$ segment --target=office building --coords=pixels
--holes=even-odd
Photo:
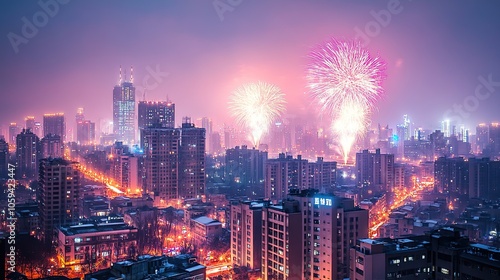
[[[135,143],[136,126],[135,97],[135,88],[133,84],[133,77],[131,73],[131,78],[128,82],[125,78],[122,82],[121,71],[120,67],[120,78],[118,83],[113,90],[113,131],[116,141],[122,141],[128,145]]]
[[[57,113],[55,114],[45,114],[43,117],[43,135],[45,136],[49,134],[52,134],[57,135],[61,137],[61,141],[64,142],[66,141],[66,130],[64,114],[62,113]]]

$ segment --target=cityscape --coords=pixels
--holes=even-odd
[[[500,33],[499,2],[444,1],[438,2],[388,0],[372,1],[263,1],[229,0],[197,1],[68,0],[2,1],[0,55],[3,92],[0,96],[0,221],[1,279],[76,279],[93,280],[188,279],[199,280],[248,279],[270,280],[325,279],[377,280],[382,279],[496,279],[500,277],[500,157]]]

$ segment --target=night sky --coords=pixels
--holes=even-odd
[[[43,113],[64,112],[67,116],[68,127],[73,127],[77,107],[84,107],[86,117],[95,122],[112,118],[112,90],[117,82],[120,64],[129,73],[133,64],[135,84],[141,91],[136,93],[139,101],[146,89],[146,100],[165,100],[167,96],[176,104],[178,125],[183,116],[212,118],[216,124],[231,123],[227,107],[230,93],[242,83],[260,80],[276,84],[281,87],[288,101],[287,116],[313,116],[317,110],[308,95],[304,76],[309,52],[317,45],[332,37],[340,39],[354,40],[359,31],[368,28],[368,41],[363,39],[369,51],[383,58],[387,65],[386,78],[384,82],[385,94],[372,118],[372,123],[395,124],[401,122],[403,114],[409,114],[417,126],[432,129],[438,128],[445,112],[465,102],[466,110],[459,121],[472,128],[479,122],[499,121],[500,89],[500,1],[494,1],[410,1],[308,1],[304,0],[288,1],[225,0],[215,1],[127,1],[73,0],[66,4],[58,4],[59,10],[44,18],[42,6],[36,1],[2,0],[0,12],[0,86],[0,125],[5,128],[12,121],[23,123],[24,116],[33,115],[40,121]],[[482,101],[473,95],[480,83],[480,76],[499,84],[483,88]],[[26,38],[23,34],[24,17],[32,24],[34,15],[40,26]],[[213,3],[229,9],[218,13]],[[382,15],[382,24],[375,22],[377,14]],[[150,72],[159,72],[155,79]],[[384,15],[391,14],[390,22]],[[388,5],[395,13],[388,12]],[[17,45],[11,42],[15,36]]]

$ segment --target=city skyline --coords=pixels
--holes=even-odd
[[[73,116],[79,107],[85,108],[86,117],[93,122],[112,118],[111,92],[118,80],[120,64],[130,74],[130,66],[134,66],[134,85],[137,89],[136,99],[158,101],[172,100],[178,107],[178,116],[189,116],[193,118],[210,117],[218,124],[234,122],[228,111],[229,96],[234,89],[245,82],[264,80],[274,83],[283,89],[288,104],[285,116],[315,117],[313,100],[307,90],[304,76],[309,52],[316,46],[333,37],[361,41],[367,49],[383,58],[387,65],[387,75],[383,83],[386,94],[380,101],[372,117],[372,126],[377,123],[395,126],[402,115],[408,114],[418,126],[432,129],[440,127],[439,122],[447,118],[460,121],[471,129],[478,123],[497,121],[493,108],[500,100],[496,92],[500,74],[495,68],[500,58],[493,48],[499,41],[494,35],[500,24],[494,17],[495,3],[480,5],[446,2],[435,4],[430,12],[422,2],[386,1],[351,3],[318,2],[313,4],[300,1],[266,4],[243,1],[234,6],[216,6],[218,2],[199,4],[187,1],[166,3],[151,1],[146,4],[126,3],[60,2],[47,17],[47,22],[39,27],[32,37],[21,43],[12,39],[13,33],[23,37],[24,16],[30,23],[38,12],[48,13],[36,1],[26,5],[11,3],[2,12],[6,22],[0,29],[7,35],[0,45],[3,64],[0,71],[5,79],[5,91],[0,119],[4,128],[11,122],[21,122],[27,116],[40,116],[46,113],[64,112],[66,116]],[[92,21],[84,13],[95,5],[99,6]],[[252,21],[257,13],[262,15],[259,22]],[[31,83],[18,83],[19,79],[31,79]],[[117,7],[122,13],[107,13]],[[419,15],[423,12],[429,18],[424,21]],[[347,16],[345,12],[353,9],[357,12]],[[127,15],[127,21],[121,20],[122,14]],[[76,125],[67,121],[70,129]]]

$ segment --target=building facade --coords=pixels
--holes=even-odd
[[[53,114],[45,114],[43,117],[43,136],[47,136],[45,135],[52,134],[57,135],[61,137],[62,142],[66,142],[66,130],[64,114],[62,113],[57,113]]]
[[[46,243],[50,244],[54,237],[54,231],[57,227],[65,225],[72,225],[78,222],[79,215],[80,181],[80,174],[76,167],[77,163],[68,161],[61,158],[49,158],[41,160],[40,165],[39,177],[40,195],[39,201],[41,230],[42,238]]]
[[[131,144],[135,143],[136,131],[135,92],[135,88],[133,84],[133,78],[129,81],[121,81],[121,76],[119,85],[116,85],[113,90],[113,132],[116,141],[122,141],[126,144]]]

